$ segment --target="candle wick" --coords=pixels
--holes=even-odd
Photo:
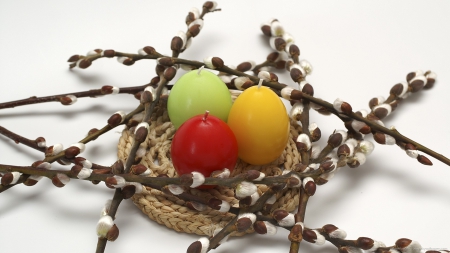
[[[263,79],[260,79],[258,86],[258,89],[260,89],[262,85],[263,81]]]
[[[209,112],[210,111],[206,110],[202,120],[205,121],[206,121],[207,118],[209,114]]]
[[[200,75],[201,72],[204,68],[204,66],[202,66],[198,69],[198,73],[196,74]]]

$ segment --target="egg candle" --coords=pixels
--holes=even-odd
[[[196,115],[203,114],[207,109],[210,113],[210,114],[219,118],[225,122],[227,122],[228,115],[232,105],[232,101],[230,93],[224,82],[218,77],[210,71],[201,69],[197,70],[193,70],[183,75],[174,85],[170,93],[167,106],[169,117],[175,128],[179,128],[181,124],[190,118]]]
[[[280,156],[285,148],[288,141],[290,124],[285,106],[277,95],[267,87],[261,87],[261,85],[251,87],[245,90],[235,101],[230,111],[228,118],[228,124],[235,135],[238,143],[239,157],[246,162],[251,164],[258,165],[266,164],[272,162]]]

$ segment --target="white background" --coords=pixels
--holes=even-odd
[[[347,101],[356,109],[368,108],[368,101],[375,96],[387,96],[391,86],[403,80],[409,71],[430,69],[437,73],[438,79],[434,88],[415,94],[406,101],[385,121],[387,126],[395,125],[401,133],[449,157],[450,138],[448,109],[450,105],[450,1],[384,1],[223,1],[218,3],[223,11],[206,15],[204,28],[188,50],[180,56],[198,61],[208,56],[219,56],[228,64],[236,65],[245,60],[263,61],[270,51],[267,38],[259,31],[260,24],[273,17],[278,18],[295,38],[301,52],[301,59],[308,59],[314,67],[313,75],[307,79],[314,87],[316,96],[331,102],[339,96]],[[72,54],[83,54],[95,48],[134,52],[148,44],[164,54],[170,54],[170,41],[179,29],[185,31],[184,19],[191,6],[201,8],[203,1],[5,1],[0,2],[0,102],[30,97],[88,90],[107,85],[123,87],[146,84],[154,75],[154,61],[141,61],[129,68],[112,59],[101,59],[85,70],[76,69],[69,71],[66,61]],[[349,240],[366,235],[392,246],[398,238],[406,237],[419,241],[424,248],[449,248],[448,232],[450,207],[450,168],[431,157],[433,167],[424,166],[409,157],[397,147],[376,145],[375,151],[362,168],[341,170],[328,184],[318,188],[316,195],[309,202],[306,217],[306,226],[318,228],[330,222],[347,231]],[[54,187],[49,180],[44,179],[33,187],[17,186],[0,195],[0,243],[2,252],[94,252],[97,241],[95,228],[103,203],[113,195],[113,191],[103,186],[74,180],[62,189]],[[44,136],[49,144],[62,143],[66,146],[83,138],[91,127],[102,128],[111,114],[118,110],[131,111],[138,102],[130,95],[118,95],[94,99],[84,98],[68,108],[56,103],[33,105],[0,111],[0,124],[29,138]],[[116,221],[121,234],[116,242],[107,244],[107,252],[183,252],[199,236],[176,233],[148,219],[128,200],[121,204]],[[275,237],[251,236],[231,240],[214,252],[289,252],[288,232],[281,229]],[[0,136],[0,164],[28,165],[42,158],[42,154]],[[85,157],[99,164],[110,165],[116,160],[116,146],[120,129],[116,129],[88,145]],[[327,117],[312,113],[312,120],[320,124],[324,141],[334,129],[344,129],[343,124],[334,116]],[[302,252],[336,252],[333,245],[316,246],[303,242]],[[291,83],[289,76],[278,72],[282,82]]]

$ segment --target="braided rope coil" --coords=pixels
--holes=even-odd
[[[216,229],[224,227],[235,215],[231,213],[222,213],[209,207],[203,211],[192,210],[185,206],[185,202],[173,196],[167,195],[156,189],[145,186],[143,192],[132,197],[134,204],[151,219],[176,231],[201,235],[212,236]],[[173,178],[178,176],[171,162],[170,151],[172,138],[175,133],[175,129],[169,119],[166,107],[167,99],[161,99],[161,103],[154,112],[147,139],[140,145],[140,149],[145,149],[146,153],[139,162],[152,170],[151,178],[163,174]],[[287,145],[281,156],[270,164],[257,166],[248,164],[239,159],[231,177],[252,169],[258,170],[269,176],[282,175],[282,170],[292,170],[295,165],[301,162],[301,158],[295,143],[300,127],[297,122],[291,120],[290,137]],[[238,207],[238,201],[234,196],[234,190],[222,186],[218,186],[213,189],[206,190],[190,189],[190,194],[209,197],[213,196],[221,200],[225,200],[232,206]],[[298,194],[295,194],[294,189],[289,189],[281,196],[277,196],[277,200],[272,207],[272,211],[281,208],[290,212],[294,210],[298,204]],[[126,127],[122,133],[118,145],[118,158],[126,162],[133,142],[134,127]],[[260,195],[268,189],[266,185],[257,185]],[[239,236],[246,233],[233,233],[232,236]],[[247,233],[254,232],[250,228]],[[239,94],[231,94],[235,97]]]

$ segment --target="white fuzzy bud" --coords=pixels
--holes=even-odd
[[[389,135],[385,134],[385,144],[388,145],[392,145],[396,144],[396,142],[395,138]]]
[[[194,14],[194,19],[198,19],[200,17],[200,13],[198,9],[194,7],[192,7],[190,11],[190,12]]]
[[[314,179],[310,177],[305,177],[302,182],[303,189],[304,188],[305,188],[307,183],[311,181],[314,182]]]
[[[23,173],[15,172],[11,172],[11,173],[13,176],[13,178],[10,184],[12,185],[17,183],[17,182],[22,174]]]
[[[282,37],[286,42],[286,43],[290,44],[288,43],[295,43],[295,39],[290,33],[284,32],[284,35],[283,33]]]
[[[319,168],[320,166],[320,164],[318,163],[312,163],[307,166],[312,170],[315,170]],[[305,170],[304,172],[306,172]]]
[[[366,161],[366,155],[364,153],[358,152],[354,154],[354,159],[358,161],[359,163],[359,165],[363,165]]]
[[[91,176],[92,172],[92,169],[85,168],[83,167],[80,171],[77,176],[77,178],[81,179],[85,179]]]
[[[261,172],[260,173],[258,177],[259,178],[257,178],[252,181],[260,181],[265,178],[265,173]]]
[[[45,141],[41,141],[37,143],[37,146],[43,148],[41,147],[46,147],[46,141],[44,140]]]
[[[208,250],[210,242],[208,238],[204,237],[200,238],[198,241],[201,243],[202,247],[200,253],[206,253]]]
[[[324,236],[320,234],[317,230],[312,230],[316,235],[317,240],[316,238],[315,243],[317,245],[322,245],[324,244],[326,240]]]
[[[140,183],[136,182],[127,182],[126,185],[134,185],[135,187],[135,194],[139,194],[143,192],[143,190],[144,186]]]
[[[187,49],[191,46],[192,42],[192,37],[190,37],[187,41],[185,47],[185,49]]]
[[[117,61],[122,64],[123,64],[123,62],[127,59],[129,58],[125,56],[120,56],[122,57],[117,57]]]
[[[59,181],[65,185],[70,182],[70,178],[65,174],[59,173],[57,173],[56,176],[59,180]]]
[[[254,205],[256,202],[260,197],[259,193],[257,192],[255,192],[255,193],[251,195],[251,201],[250,205]]]
[[[283,220],[278,221],[278,224],[283,227],[290,227],[294,225],[295,223],[295,218],[293,214],[291,213],[290,212],[287,216],[282,219]]]
[[[121,188],[125,186],[126,185],[126,181],[123,177],[115,175],[112,177],[116,180],[116,184],[112,185],[116,188]]]
[[[257,189],[256,185],[250,182],[244,181],[243,181],[236,186],[235,194],[238,199],[240,199],[244,198],[253,194],[257,191]]]
[[[271,222],[263,221],[266,227],[266,235],[275,235],[277,232],[277,227],[270,223]]]
[[[344,102],[342,99],[338,98],[333,102],[333,106],[336,111],[341,112],[342,112],[342,111],[341,107]]]
[[[145,49],[141,48],[138,50],[138,54],[144,56],[149,55],[143,50]],[[127,58],[125,57],[124,56],[125,59],[124,60]],[[123,63],[123,62],[124,61],[120,62]]]
[[[140,147],[136,152],[136,157],[139,158],[144,157],[147,152],[147,149],[144,147]]]
[[[217,178],[229,178],[229,177],[231,173],[229,169],[225,168],[222,170],[218,171],[214,171],[213,173],[210,174],[212,174],[215,172],[217,172],[219,173],[214,176]]]
[[[217,76],[225,83],[230,83],[232,79],[230,76],[226,75],[219,75],[221,76]]]
[[[285,87],[281,90],[281,94],[284,99],[289,100],[291,99],[291,94],[294,89],[290,87],[287,86]]]
[[[144,90],[145,91],[147,91],[151,93],[152,95],[152,100],[153,102],[156,98],[156,92],[155,88],[151,86],[147,86]]]
[[[211,69],[215,69],[217,68],[213,65],[212,60],[213,57],[207,57],[203,59],[203,63],[205,64],[207,68]]]
[[[272,36],[283,36],[285,32],[283,27],[279,21],[274,21],[270,23],[271,28],[271,32]]]
[[[399,250],[403,253],[420,253],[422,248],[422,246],[416,241],[411,241],[411,243],[407,246]]]
[[[249,218],[251,220],[252,224],[256,221],[256,215],[252,213],[243,213],[238,215],[238,220],[242,218]]]
[[[251,80],[247,77],[238,77],[234,79],[234,83],[237,89],[241,90],[245,90],[242,87],[244,83]]]
[[[408,94],[407,96],[408,86],[409,85],[405,82],[401,82],[401,83],[403,87],[402,91],[399,95],[399,97],[404,98],[406,96],[407,98]]]
[[[379,108],[383,108],[387,110],[387,115],[385,116],[388,116],[392,111],[392,106],[389,104],[382,104],[375,106],[372,110],[374,111]]]
[[[328,234],[331,238],[335,238],[344,239],[348,236],[347,235],[346,231],[345,231],[341,229],[337,229],[332,232]]]
[[[270,73],[266,71],[260,71],[258,74],[258,78],[263,79],[264,81],[268,81],[272,80],[270,78]]]
[[[370,155],[374,149],[374,145],[373,143],[369,141],[364,140],[359,143],[359,148],[363,154]]]
[[[142,122],[138,124],[135,128],[134,134],[136,135],[137,131],[142,127],[143,127],[148,130],[147,131],[149,130],[149,124],[146,122]]]
[[[192,172],[192,174],[191,172],[193,181],[192,185],[189,187],[194,188],[195,188],[201,185],[205,182],[205,178],[204,175],[198,172]]]
[[[174,195],[179,195],[183,193],[184,191],[183,187],[182,187],[178,185],[173,184],[169,184],[168,187],[169,191]]]
[[[300,70],[300,71],[302,74],[302,76],[306,76],[306,72],[302,66],[298,64],[294,64],[290,66],[289,71],[290,71],[295,68],[296,69]]]
[[[99,53],[94,50],[91,50],[87,52],[86,55],[87,56],[97,55]]]
[[[303,133],[301,134],[297,137],[296,142],[302,143],[306,145],[307,149],[305,150],[309,151],[311,147],[311,141],[308,135],[307,135]]]
[[[186,33],[182,31],[178,31],[177,35],[176,36],[181,38],[182,42],[183,42],[182,47],[183,49],[186,45],[187,39]]]
[[[358,131],[366,125],[364,122],[363,122],[355,120],[353,120],[351,124],[351,126],[353,129],[354,130],[358,132],[360,132]]]
[[[292,107],[290,111],[290,115],[292,119],[297,120],[299,116],[303,113],[304,107],[303,103],[299,102],[296,102]]]
[[[312,159],[316,159],[319,155],[321,151],[321,148],[319,144],[317,143],[313,143],[311,147],[311,157]]]
[[[199,26],[200,31],[203,27],[203,25],[204,23],[202,19],[197,19],[195,20],[189,24],[188,28],[190,28],[195,25],[199,25],[200,27]]]
[[[385,247],[386,245],[382,242],[378,241],[374,241],[372,248],[371,248],[366,251],[371,252],[373,252],[377,250],[377,249],[381,247]]]
[[[35,175],[30,175],[28,178],[35,181],[39,181],[42,177],[43,176]]]
[[[220,209],[217,211],[224,213],[228,212],[229,211],[231,206],[230,205],[229,203],[223,200],[222,199],[222,204],[220,205]]]
[[[112,200],[113,199],[108,199],[104,205],[101,211],[100,216],[101,217],[108,215],[109,210],[111,206]]]
[[[412,158],[417,158],[419,154],[418,151],[419,150],[413,150],[409,149],[411,150],[406,150],[406,154]]]
[[[299,63],[299,64],[305,71],[307,75],[310,75],[312,73],[313,69],[312,65],[306,60],[301,60]]]
[[[96,229],[98,237],[105,238],[110,229],[114,226],[114,222],[111,216],[107,215],[103,216],[102,216],[98,222],[97,225]]]
[[[436,79],[437,78],[437,74],[433,72],[429,72],[426,76],[428,78],[432,79]]]
[[[271,205],[275,203],[277,199],[275,194],[273,195],[269,198],[266,200],[266,204],[267,204]]]

